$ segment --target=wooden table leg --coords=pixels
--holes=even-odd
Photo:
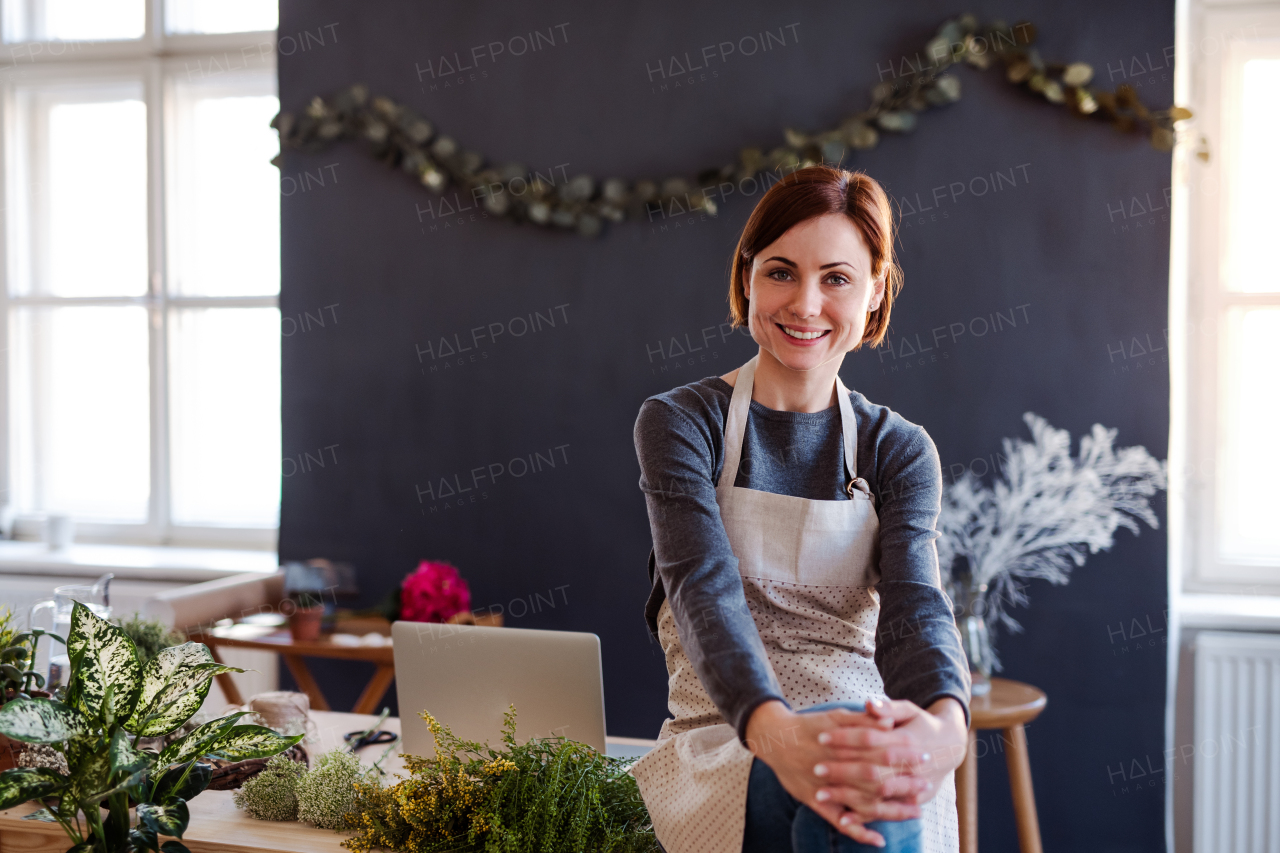
[[[230,673],[220,673],[215,677],[228,703],[232,705],[244,705],[244,700]],[[220,664],[224,663],[218,654],[216,646],[205,643],[214,661]]]
[[[1042,853],[1042,848],[1029,764],[1029,757],[1024,727],[1020,724],[1004,730],[1006,740],[1005,749],[1021,853]]]
[[[298,686],[308,695],[312,710],[327,711],[331,710],[324,696],[310,672],[303,658],[298,655],[282,654],[286,664]]]
[[[374,714],[378,712],[378,706],[395,677],[394,664],[378,664],[375,672],[357,701],[353,709],[353,713],[360,714]]]
[[[965,758],[956,773],[957,805],[959,824],[959,853],[977,853],[978,848],[977,821],[977,797],[976,730],[970,730]]]

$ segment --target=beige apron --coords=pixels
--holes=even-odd
[[[856,474],[856,425],[847,387],[836,377],[850,500],[811,500],[735,486],[759,355],[740,368],[726,420],[724,462],[717,487],[719,511],[742,577],[746,599],[784,695],[795,711],[829,701],[859,701],[884,696],[883,684],[873,658],[878,617],[878,519],[867,483]],[[741,853],[748,783],[753,757],[712,703],[681,646],[669,602],[664,602],[656,619],[669,673],[669,717],[659,733],[657,746],[632,769],[660,841],[668,853]],[[947,776],[937,796],[923,807],[924,853],[953,853],[958,850],[958,826],[953,775]]]

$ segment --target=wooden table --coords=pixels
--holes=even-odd
[[[970,705],[971,719],[968,749],[963,763],[957,772],[956,779],[961,853],[977,853],[977,730],[1000,729],[1009,775],[1021,853],[1042,853],[1024,725],[1038,716],[1048,702],[1044,692],[1030,685],[1002,678],[991,678],[991,692],[984,696],[973,697]]]
[[[216,661],[222,662],[218,650],[220,646],[276,652],[281,655],[300,690],[308,695],[313,710],[328,712],[331,708],[303,659],[308,656],[332,659],[365,661],[375,665],[375,672],[355,703],[353,714],[373,714],[395,677],[392,645],[372,646],[343,645],[334,643],[329,634],[312,641],[295,641],[287,629],[281,629],[255,639],[237,639],[212,632],[189,635],[189,639],[207,645]],[[217,676],[219,685],[230,704],[243,705],[244,699],[228,673]],[[344,632],[350,631],[343,625]]]
[[[276,652],[281,655],[300,690],[308,695],[313,711],[330,711],[330,706],[308,668],[304,657],[365,661],[375,665],[375,671],[351,710],[356,714],[373,714],[380,710],[379,705],[395,677],[393,651],[391,644],[378,646],[344,645],[332,642],[331,635],[323,634],[315,641],[295,641],[286,627],[252,640],[218,635],[218,630],[188,635],[190,640],[203,643],[208,646],[215,660],[222,663],[217,647],[231,647]],[[341,618],[334,624],[338,632],[357,635],[376,633],[389,638],[391,633],[389,622],[381,618]],[[449,620],[451,624],[471,623],[488,627],[503,627],[502,614],[464,614]],[[229,673],[217,676],[219,685],[230,704],[243,706],[244,700]]]
[[[210,791],[202,793],[190,802],[190,823],[182,841],[193,853],[255,853],[260,850],[281,853],[347,853],[339,843],[348,836],[295,822],[254,821],[234,806],[232,791]],[[69,847],[69,841],[59,824],[20,820],[22,816],[38,809],[36,804],[28,803],[0,813],[0,853],[63,853]],[[317,727],[316,744],[308,739],[307,747],[313,757],[342,744],[343,733],[370,728],[376,720],[375,716],[328,712],[313,712],[311,716]],[[373,745],[361,750],[362,759],[370,764],[380,756],[387,745]],[[393,753],[383,764],[391,773],[403,771],[403,763],[398,753]],[[399,719],[391,717],[382,724],[383,729],[399,732]]]
[[[271,822],[252,819],[235,807],[231,791],[205,791],[190,802],[190,824],[182,840],[192,853],[347,853],[339,843],[351,834],[323,830],[296,822]],[[28,803],[0,813],[0,853],[64,853],[70,843],[59,824],[21,820],[23,815],[36,811],[38,804]],[[342,744],[342,734],[368,729],[376,722],[376,716],[314,711],[310,715],[316,726],[315,740],[308,739],[307,746],[313,757]],[[403,760],[398,751],[388,756],[382,766],[392,774],[403,773]],[[370,764],[385,752],[386,745],[371,745],[359,752],[365,764]],[[380,728],[400,733],[400,719],[391,716]],[[634,745],[653,742],[624,738],[608,737],[610,743]],[[426,725],[416,718],[413,724]]]

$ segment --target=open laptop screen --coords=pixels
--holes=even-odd
[[[435,754],[433,736],[417,714],[424,709],[462,738],[498,746],[504,714],[512,704],[517,712],[516,741],[559,735],[606,751],[603,687],[599,637],[589,633],[408,622],[398,621],[392,625],[397,694],[402,722],[403,752],[430,757]]]

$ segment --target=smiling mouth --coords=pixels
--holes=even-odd
[[[775,324],[790,337],[800,340],[814,340],[829,334],[831,330],[829,329],[818,331],[803,332],[791,329],[782,324]]]

